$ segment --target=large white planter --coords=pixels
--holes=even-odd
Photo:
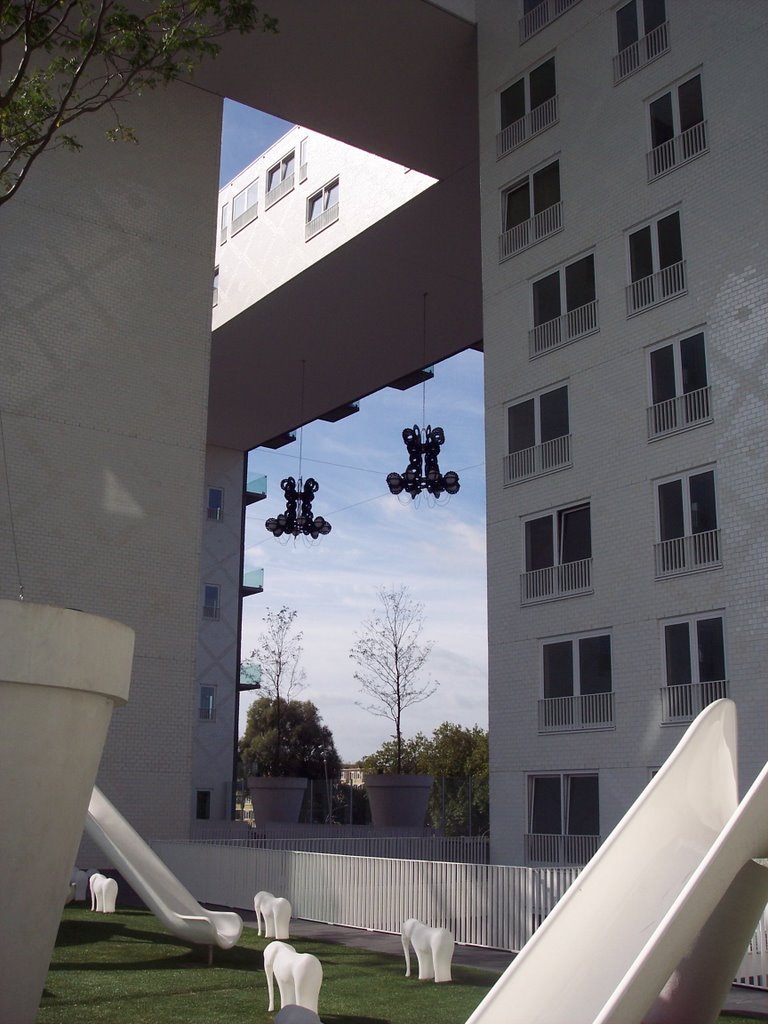
[[[297,823],[308,782],[307,778],[284,777],[252,776],[248,778],[247,783],[252,803],[254,825],[261,825],[269,823]]]
[[[377,827],[389,827],[396,826],[422,829],[424,826],[433,780],[432,775],[402,775],[386,774],[365,774],[364,781],[368,795],[373,825]]]
[[[110,620],[73,610],[0,599],[0,863],[3,869],[2,912],[0,916],[0,958],[3,979],[0,985],[0,1020],[5,1024],[34,1024],[102,751],[113,707],[127,702],[135,636],[130,628]]]

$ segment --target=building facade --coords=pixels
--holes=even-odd
[[[762,508],[768,423],[765,386],[766,288],[765,118],[766,66],[760,54],[767,12],[762,2],[728,5],[665,0],[500,3],[478,0],[487,439],[492,858],[504,863],[583,864],[617,822],[703,706],[722,696],[733,697],[740,712],[742,788],[752,780],[768,754],[764,674],[766,533]]]

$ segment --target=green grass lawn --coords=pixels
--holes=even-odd
[[[84,909],[69,907],[65,910],[38,1017],[40,1024],[271,1024],[261,955],[267,941],[247,927],[237,947],[229,951],[214,950],[214,966],[207,966],[207,950],[201,947],[189,948],[167,934],[149,912],[125,910],[113,915],[96,915]],[[300,951],[315,953],[323,964],[324,982],[320,997],[320,1017],[328,1024],[463,1024],[499,976],[490,972],[453,966],[454,983],[441,985],[405,978],[403,958],[301,939],[294,942]],[[722,1017],[722,1024],[748,1024],[743,1018]]]

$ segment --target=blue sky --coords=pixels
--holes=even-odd
[[[268,477],[268,499],[248,507],[246,533],[246,568],[265,568],[264,593],[244,601],[243,651],[246,655],[256,644],[266,610],[286,605],[298,611],[297,624],[304,634],[305,699],[312,700],[331,729],[341,758],[351,761],[373,751],[393,733],[390,721],[364,711],[348,654],[363,620],[377,608],[377,588],[405,585],[424,609],[424,639],[435,643],[426,673],[441,684],[434,697],[405,711],[402,725],[405,735],[431,731],[443,721],[487,726],[487,657],[484,481],[483,356],[470,350],[437,366],[432,381],[402,393],[388,388],[363,400],[358,413],[333,425],[318,421],[303,428],[301,470],[299,466],[300,441],[279,450],[257,449],[249,455],[250,470]],[[426,423],[443,427],[447,438],[439,459],[442,472],[453,469],[460,473],[461,489],[453,498],[429,499],[390,496],[384,479],[389,471],[403,472],[408,460],[401,430],[422,421],[422,402],[426,403]],[[226,183],[288,129],[286,123],[227,101],[224,115],[221,182]],[[275,540],[263,525],[285,507],[280,480],[301,475],[319,481],[313,511],[331,521],[332,533],[316,542]],[[241,732],[249,699],[246,693],[241,708]]]

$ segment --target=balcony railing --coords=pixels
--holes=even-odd
[[[264,568],[257,568],[249,570],[243,572],[242,587],[243,591],[254,593],[263,591],[264,577]]]
[[[593,694],[575,695],[567,697],[542,699],[538,701],[538,733],[566,732],[614,728],[614,696],[611,692]]]
[[[720,529],[714,529],[656,543],[654,547],[655,559],[655,573],[656,579],[720,567],[722,563],[721,558]]]
[[[214,721],[216,717],[215,707],[207,706],[199,707],[199,720]]]
[[[519,40],[522,44],[557,18],[575,4],[579,0],[542,0],[519,21]]]
[[[207,620],[218,620],[220,617],[220,609],[218,605],[203,605],[203,618]]]
[[[526,863],[530,865],[584,865],[594,854],[601,844],[601,837],[597,835],[528,834],[524,834]]]
[[[711,421],[711,386],[706,387],[680,395],[666,401],[654,404],[647,409],[648,437],[652,439],[683,430]]]
[[[295,177],[294,173],[288,175],[281,181],[265,194],[265,209],[268,209],[294,189]]]
[[[508,455],[504,457],[504,483],[508,484],[569,467],[571,463],[571,439],[572,435],[568,434]]]
[[[507,259],[562,229],[562,202],[561,200],[525,221],[503,232],[499,239],[500,249],[500,261]]]
[[[251,504],[265,498],[267,494],[267,475],[259,474],[257,475],[248,475],[245,487],[245,498],[246,504]]]
[[[258,214],[258,203],[255,203],[236,217],[233,217],[231,224],[231,233],[233,235],[257,218]]]
[[[685,293],[687,287],[686,283],[685,262],[684,260],[666,267],[659,271],[633,282],[626,287],[627,305],[627,315],[631,316]]]
[[[532,571],[521,574],[521,604],[528,605],[592,592],[592,557]]]
[[[228,226],[225,224],[220,226],[219,239],[219,244],[223,244],[227,241],[228,235]]]
[[[261,665],[244,663],[240,665],[239,676],[239,686],[243,689],[251,689],[260,687],[262,676],[262,670]]]
[[[218,507],[207,507],[207,520],[220,521],[223,519],[223,510],[220,506]]]
[[[321,231],[339,219],[339,204],[337,203],[331,207],[324,211],[317,217],[307,223],[305,227],[305,241],[313,237]]]
[[[715,680],[711,681],[661,687],[662,724],[675,724],[691,721],[704,708],[715,701],[729,696],[729,680]]]
[[[518,147],[531,138],[557,122],[558,118],[558,96],[554,95],[517,120],[504,128],[497,135],[497,158],[501,158]]]
[[[585,304],[537,326],[529,331],[529,358],[534,358],[562,346],[590,335],[599,331],[597,299]]]
[[[299,183],[303,183],[307,179],[308,173],[308,165],[306,162],[299,165]]]
[[[665,53],[669,48],[669,37],[668,22],[664,22],[652,31],[621,51],[613,57],[613,64],[614,84],[618,84],[638,70]]]
[[[650,150],[647,154],[647,160],[648,180],[651,181],[698,156],[707,150],[707,140],[706,121],[702,121],[679,135],[675,136],[664,143]]]

